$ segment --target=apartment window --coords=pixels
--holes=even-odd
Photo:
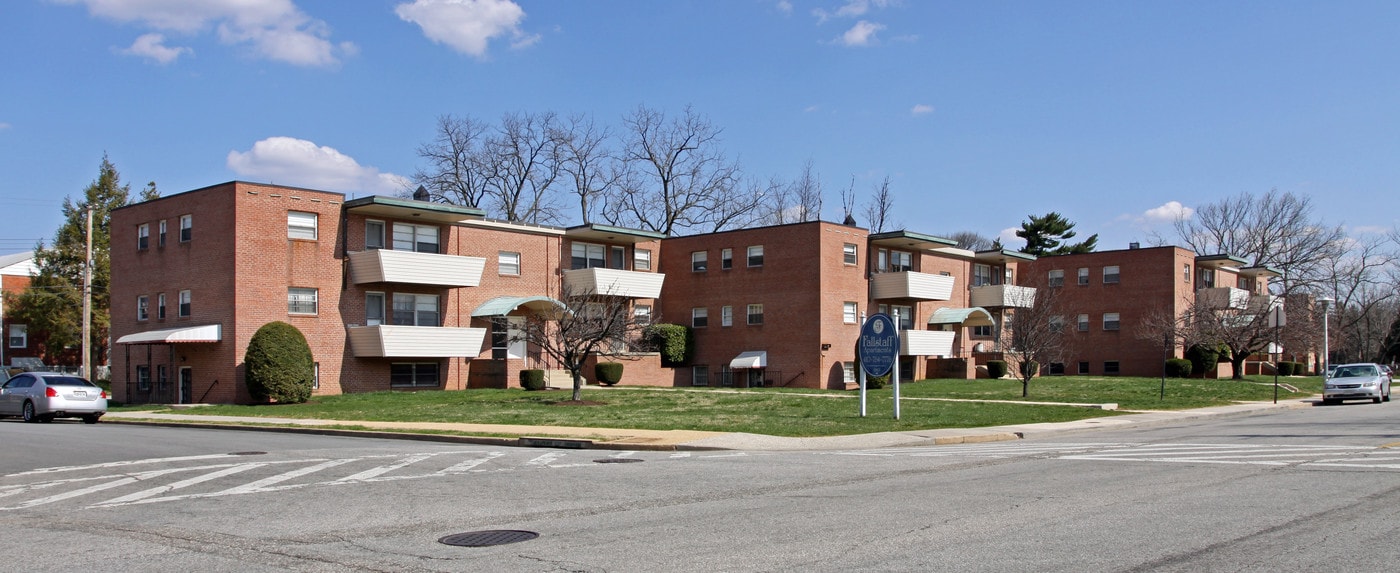
[[[721,266],[722,270],[728,270],[733,268],[733,250],[729,248],[721,249]]]
[[[178,302],[177,317],[188,317],[191,315],[192,305],[192,294],[190,290],[183,290],[178,293]]]
[[[1237,279],[1237,288],[1248,291],[1255,292],[1254,281],[1247,277],[1239,276]]]
[[[157,388],[162,389],[166,388],[166,386],[169,380],[168,373],[168,369],[166,365],[158,365],[157,368],[156,378],[155,380]]]
[[[163,248],[166,244],[167,228],[167,220],[160,220],[158,224],[158,246]]]
[[[150,366],[148,365],[138,365],[136,368],[137,390],[142,391],[149,391],[151,383]]]
[[[600,244],[573,242],[571,245],[571,269],[580,269],[600,267],[605,267],[605,247]]]
[[[858,245],[847,243],[843,245],[843,263],[847,265],[854,265],[858,264]]]
[[[495,317],[491,323],[492,359],[498,360],[511,359],[525,358],[525,338],[522,332],[523,319],[519,317]]]
[[[1087,332],[1089,329],[1089,316],[1086,314],[1079,314],[1077,317],[1077,331],[1082,332]]]
[[[692,327],[699,328],[706,327],[708,324],[708,319],[707,308],[692,308]]]
[[[1103,284],[1115,284],[1119,283],[1119,266],[1107,266],[1103,268]]]
[[[857,302],[843,302],[843,322],[847,324],[854,324],[858,322],[859,307]]]
[[[1089,268],[1077,268],[1077,284],[1081,286],[1085,286],[1089,284]]]
[[[498,251],[498,273],[501,275],[516,276],[520,276],[520,253],[516,252],[502,251]]]
[[[912,271],[912,254],[908,252],[898,251],[890,251],[890,272],[905,272]]]
[[[725,305],[721,309],[721,327],[730,327],[733,323],[733,307]]]
[[[897,317],[898,327],[903,330],[912,329],[914,318],[913,306],[901,305],[892,305],[891,310],[898,315]]]
[[[8,341],[9,348],[23,348],[27,347],[27,325],[21,324],[12,324],[9,326]]]
[[[611,253],[611,257],[610,268],[616,269],[625,270],[625,265],[626,251],[625,247],[619,246],[612,246],[610,251]]]
[[[633,268],[637,271],[650,271],[652,267],[652,254],[650,249],[634,249],[634,259]]]
[[[884,272],[888,271],[888,264],[889,256],[888,249],[877,249],[877,255],[876,272]]]
[[[1120,363],[1117,361],[1104,361],[1104,369],[1103,373],[1106,375],[1115,375],[1120,373]]]
[[[313,390],[316,390],[320,388],[319,367],[319,362],[313,362]]]
[[[1063,316],[1056,315],[1050,317],[1049,320],[1050,331],[1058,333],[1063,331],[1065,326],[1065,321]]]
[[[1103,313],[1103,329],[1106,331],[1114,331],[1119,330],[1119,313]]]
[[[384,324],[385,316],[385,294],[381,292],[367,292],[365,314],[367,326],[375,326]]]
[[[1191,280],[1191,269],[1190,264],[1183,263],[1182,268],[1182,275],[1183,283],[1190,284]]]
[[[1215,270],[1204,268],[1199,270],[1197,274],[1199,283],[1198,288],[1214,288],[1215,284]]]
[[[376,220],[367,220],[365,224],[365,250],[377,250],[385,248],[385,222]]]
[[[986,264],[974,264],[973,269],[974,270],[972,286],[976,287],[993,284],[991,266]]]
[[[188,242],[192,240],[192,215],[182,215],[179,220],[180,228],[180,232],[179,241],[183,243]]]
[[[138,250],[146,250],[149,246],[149,224],[139,224],[137,231],[138,245]]]
[[[749,246],[747,249],[747,267],[761,267],[764,263],[764,247],[760,245],[761,246]]]
[[[1010,285],[1014,285],[1014,269],[1010,267],[1005,267],[1003,273],[1004,277],[1003,284]]]
[[[439,364],[435,362],[425,362],[423,363],[390,363],[390,387],[439,387]]]
[[[633,311],[633,316],[635,324],[643,326],[650,325],[652,308],[650,305],[635,305]]]
[[[156,309],[157,319],[162,320],[166,319],[166,295],[160,292],[157,296],[157,305]]]
[[[439,325],[438,295],[395,293],[392,300],[393,308],[393,324],[397,325],[420,326],[428,326],[435,327]]]
[[[393,223],[393,249],[429,253],[440,253],[439,242],[439,228],[435,226],[400,223]]]
[[[692,367],[692,386],[708,386],[709,382],[708,375],[708,365],[697,365]]]
[[[148,311],[148,297],[144,295],[137,297],[137,321],[144,321],[149,318]]]
[[[763,324],[763,304],[749,304],[747,307],[747,325],[759,325]]]
[[[315,213],[295,211],[288,211],[288,239],[316,240],[318,237],[318,215]]]
[[[290,287],[288,290],[288,310],[289,314],[298,314],[313,315],[317,314],[317,307],[318,291],[314,288],[308,288]]]
[[[692,252],[691,256],[692,272],[705,272],[707,269],[707,251],[698,251],[696,252]]]
[[[856,365],[857,363],[848,361],[842,363],[843,383],[850,384],[858,383]]]
[[[1061,287],[1064,283],[1064,271],[1060,269],[1055,270],[1050,270],[1048,273],[1048,287]]]
[[[989,325],[984,325],[980,326],[972,326],[972,336],[980,338],[989,338],[993,337],[993,326]]]
[[[1048,375],[1065,375],[1065,364],[1061,362],[1053,362],[1049,364],[1049,368]]]
[[[1083,375],[1089,374],[1089,362],[1085,361],[1079,361],[1078,364],[1078,374]]]

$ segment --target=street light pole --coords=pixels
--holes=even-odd
[[[1331,297],[1323,296],[1317,300],[1323,306],[1324,334],[1323,357],[1322,361],[1324,380],[1330,363],[1329,331],[1330,313],[1331,306],[1334,301]]]

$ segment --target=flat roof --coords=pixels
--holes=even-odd
[[[485,212],[479,208],[375,195],[346,201],[343,204],[346,211],[361,215],[373,215],[401,219],[417,219],[443,223],[454,223],[464,220],[484,217]]]
[[[579,238],[616,243],[627,243],[634,244],[642,242],[648,242],[667,238],[666,234],[643,230],[597,224],[585,224],[565,229],[565,236],[573,238]]]
[[[1247,260],[1236,256],[1225,254],[1218,254],[1214,255],[1203,255],[1195,257],[1195,261],[1197,265],[1209,268],[1216,268],[1216,269],[1228,267],[1238,268],[1250,264]]]
[[[949,239],[903,230],[899,230],[868,235],[869,243],[884,246],[892,246],[909,248],[913,249],[930,250],[946,247],[955,247],[957,242]]]

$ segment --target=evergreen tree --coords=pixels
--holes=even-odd
[[[12,308],[17,322],[24,321],[44,342],[47,354],[52,358],[66,348],[79,346],[82,338],[83,291],[87,235],[87,208],[93,208],[93,227],[92,324],[90,346],[93,351],[93,365],[106,364],[110,319],[110,260],[109,255],[111,210],[128,204],[129,185],[122,184],[116,168],[104,153],[97,178],[85,189],[82,199],[76,202],[66,197],[63,204],[64,221],[55,234],[51,245],[46,247],[42,240],[36,248],[34,262],[38,270],[27,289],[5,301],[7,308]],[[156,193],[152,182],[143,196]]]
[[[1075,237],[1074,224],[1056,212],[1051,212],[1043,216],[1030,215],[1029,220],[1022,223],[1022,229],[1015,234],[1026,241],[1026,247],[1021,251],[1039,257],[1093,252],[1097,245],[1097,233],[1078,243],[1068,243],[1067,241]]]

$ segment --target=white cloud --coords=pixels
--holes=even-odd
[[[1025,248],[1025,240],[1015,234],[1022,229],[1019,227],[1010,227],[1000,231],[997,237],[1005,248],[1014,249]]]
[[[883,8],[889,6],[892,0],[848,0],[833,12],[820,8],[815,9],[811,12],[818,20],[818,25],[832,18],[856,18],[866,14],[873,8]]]
[[[1145,211],[1142,216],[1147,221],[1156,223],[1167,222],[1173,222],[1179,219],[1188,219],[1192,217],[1194,213],[1194,208],[1187,207],[1176,201],[1170,201],[1162,205]]]
[[[510,0],[416,0],[395,6],[395,12],[401,19],[418,25],[426,37],[436,43],[445,44],[458,52],[480,58],[486,57],[490,40],[509,35],[512,48],[521,48],[537,43],[539,35],[526,34],[519,27],[526,15],[522,8]]]
[[[164,45],[165,37],[158,33],[149,33],[138,37],[129,48],[118,50],[121,54],[148,58],[162,65],[168,65],[184,54],[193,54],[193,49],[188,47],[173,47]]]
[[[916,104],[911,110],[911,114],[916,115],[924,115],[932,113],[934,111],[934,107],[930,105],[924,104]]]
[[[806,107],[803,111],[806,113],[811,113],[819,111],[821,108],[819,104],[814,104]]]
[[[876,34],[886,27],[881,24],[862,20],[857,22],[854,26],[836,38],[835,42],[842,45],[850,47],[857,47],[868,46],[876,41]]]
[[[781,12],[785,14],[791,14],[794,8],[792,4],[789,0],[779,0],[776,5],[776,8]]]
[[[296,138],[276,136],[257,141],[247,152],[230,151],[227,157],[227,167],[242,177],[255,180],[325,190],[344,192],[395,193],[407,188],[410,180],[396,174],[380,172],[377,168],[361,165],[353,159],[328,146],[318,146],[313,142]]]
[[[291,0],[206,0],[195,2],[187,0],[55,0],[61,3],[84,5],[95,16],[124,23],[135,22],[156,30],[196,35],[214,26],[221,42],[232,45],[248,45],[260,57],[301,66],[332,66],[338,64],[341,56],[354,54],[356,47],[350,43],[331,44],[329,27],[322,21],[314,19],[301,12]],[[140,43],[152,34],[139,37],[129,50],[137,50]],[[149,57],[156,57],[147,54],[133,53]],[[152,45],[163,47],[159,41]]]
[[[1355,226],[1347,228],[1348,235],[1386,235],[1393,229],[1380,226]],[[5,124],[0,124],[1,127]]]
[[[13,125],[7,122],[0,122],[0,130],[6,130],[11,128],[12,126]]]

